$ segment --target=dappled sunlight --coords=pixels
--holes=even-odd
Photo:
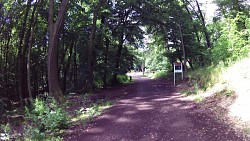
[[[94,134],[101,133],[105,131],[103,128],[91,128],[86,130],[89,131],[87,132]]]
[[[152,101],[156,102],[160,102],[165,101],[172,99],[173,98],[168,97],[170,98],[161,98],[153,99]]]
[[[125,104],[123,103],[130,104],[135,104],[136,102],[136,101],[132,99],[133,100],[129,99],[124,99],[126,100],[121,100],[120,103]]]
[[[134,110],[132,111],[125,111],[124,114],[129,115],[136,114],[138,112]]]
[[[117,118],[117,116],[106,114],[105,114],[99,117],[101,118],[99,119],[103,119],[112,120],[116,118]]]
[[[157,110],[162,113],[167,113],[172,111],[174,110],[169,107],[171,106],[164,106],[159,109]]]
[[[151,105],[144,104],[142,105],[137,105],[136,108],[141,111],[142,110],[153,110],[155,108]]]
[[[175,103],[171,105],[174,107],[179,107],[183,104],[179,103]]]
[[[210,136],[217,136],[217,138],[223,140],[224,136],[228,136],[230,134],[224,134],[223,130],[230,130],[230,127],[217,122],[214,118],[204,114],[201,116],[200,112],[192,101],[188,99],[176,91],[175,87],[172,87],[172,85],[148,79],[147,81],[137,81],[136,86],[130,87],[134,89],[126,98],[120,100],[105,113],[98,117],[92,122],[90,127],[81,134],[78,138],[84,138],[86,141],[95,139],[96,140],[129,140],[133,141],[142,140],[188,140],[204,140],[206,135],[206,139],[211,139]],[[214,127],[210,127],[210,122],[212,122],[222,131],[214,130],[207,130],[210,129],[214,129]],[[204,122],[201,126],[193,124],[197,122]],[[229,132],[235,134],[232,130]],[[219,135],[223,133],[223,137]]]
[[[137,122],[133,119],[128,118],[124,117],[121,117],[117,119],[116,118],[115,122],[120,123],[132,123]]]

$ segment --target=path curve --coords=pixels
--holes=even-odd
[[[124,87],[124,91],[120,94],[128,94],[103,114],[87,125],[87,127],[82,131],[77,131],[65,136],[64,140],[67,141],[243,141],[243,138],[238,136],[234,130],[227,125],[220,123],[212,116],[202,112],[196,107],[194,103],[183,99],[171,82],[162,80],[153,80],[136,75],[134,83]]]

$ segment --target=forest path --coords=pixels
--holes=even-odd
[[[213,115],[197,108],[193,102],[185,100],[185,98],[178,93],[177,87],[174,86],[172,81],[169,81],[157,79],[152,80],[138,75],[134,75],[135,82],[124,87],[122,92],[128,94],[115,104],[104,113],[89,123],[86,128],[65,136],[64,140],[75,141],[73,140],[82,141],[240,141],[244,138],[239,137],[233,129],[228,125],[218,122]]]

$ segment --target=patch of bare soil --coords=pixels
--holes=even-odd
[[[215,89],[213,91],[209,93],[199,94],[200,96],[204,98],[201,102],[196,103],[197,108],[200,109],[200,112],[209,114],[216,118],[218,121],[228,125],[233,128],[239,136],[243,136],[245,141],[246,140],[250,140],[250,124],[249,122],[245,122],[239,118],[235,117],[230,114],[231,106],[236,103],[238,96],[236,92],[233,92],[228,95],[225,95],[226,91],[227,90],[222,90],[216,93]],[[180,85],[181,89],[190,89],[190,87],[187,82],[184,82],[184,83]],[[249,112],[247,111],[240,111],[243,112]],[[222,88],[218,88],[220,89],[224,89],[224,87]]]

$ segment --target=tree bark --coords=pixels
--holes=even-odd
[[[107,84],[107,73],[108,59],[109,46],[109,42],[110,42],[108,38],[106,38],[105,45],[105,50],[104,63],[105,65],[103,79],[103,87],[106,88]]]
[[[198,33],[196,31],[196,27],[197,26],[193,25],[193,29],[195,30],[195,35],[200,46],[200,39]],[[187,6],[187,4],[185,4],[185,8],[189,15],[191,20],[193,21],[192,15],[191,14]],[[182,1],[185,3],[185,0]]]
[[[49,93],[52,94],[55,99],[60,103],[64,101],[62,91],[59,84],[58,64],[58,44],[60,32],[60,30],[63,24],[64,19],[64,15],[65,15],[68,2],[68,0],[62,0],[61,4],[59,9],[58,16],[55,23],[54,22],[54,0],[50,0],[49,3],[49,37],[50,35],[49,40],[48,61],[48,79],[49,89]]]
[[[87,61],[88,71],[88,75],[86,84],[85,88],[89,93],[93,93],[94,89],[94,76],[93,63],[94,65],[93,58],[93,51],[95,50],[94,45],[94,41],[96,29],[96,23],[97,19],[100,9],[102,6],[105,0],[99,0],[99,1],[95,9],[93,18],[93,22],[90,35],[88,45],[88,57]]]
[[[26,92],[25,83],[27,82],[25,78],[24,60],[25,56],[24,56],[26,52],[25,51],[25,47],[23,45],[23,40],[26,30],[27,20],[30,9],[31,4],[31,0],[28,0],[26,8],[26,10],[23,21],[22,26],[22,28],[19,35],[19,40],[18,57],[18,89],[19,97],[21,105],[22,108],[23,106],[23,97]]]
[[[197,0],[195,0],[198,10],[200,17],[203,27],[204,32],[207,45],[208,48],[212,47],[211,46],[211,44],[208,32],[207,33],[207,29],[205,23],[205,19],[204,18],[201,10],[199,4]]]
[[[120,32],[119,39],[119,43],[117,52],[116,57],[115,67],[115,71],[113,77],[113,82],[111,83],[116,84],[117,84],[118,80],[117,78],[120,65],[120,60],[123,46],[124,40],[123,38],[125,37],[123,37],[124,35],[123,31],[121,34]]]
[[[28,87],[29,99],[31,103],[32,101],[32,95],[31,80],[30,76],[31,74],[30,66],[31,64],[31,52],[33,44],[34,33],[34,29],[38,15],[38,14],[37,12],[35,16],[35,13],[38,3],[37,1],[34,7],[30,21],[31,34],[30,34],[28,46],[28,50],[27,65],[27,81]]]
[[[65,66],[64,65],[63,73],[64,77],[63,75],[63,90],[65,93],[66,89],[66,86],[67,74],[70,67],[70,64],[72,55],[75,42],[76,41],[72,41],[70,46],[69,55],[68,59]]]

